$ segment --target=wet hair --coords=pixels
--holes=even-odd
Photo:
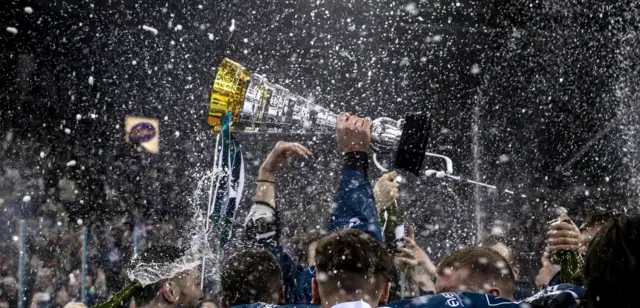
[[[283,283],[283,273],[277,260],[270,252],[262,250],[246,250],[231,256],[225,263],[222,269],[221,280],[222,295],[225,299],[229,307],[241,305],[247,305],[262,302],[269,304],[278,304]]]
[[[507,260],[512,268],[518,267],[518,263],[517,260],[518,256],[518,252],[513,243],[505,237],[497,235],[491,235],[486,237],[479,241],[476,245],[480,247],[484,247],[489,248],[497,244],[503,244],[508,250],[511,260]]]
[[[139,256],[137,262],[144,263],[170,263],[175,261],[184,256],[185,249],[169,245],[153,245],[142,252]],[[143,304],[151,302],[161,289],[163,284],[168,280],[164,279],[154,283],[150,284],[139,289],[135,294],[135,302],[138,307]]]
[[[376,239],[365,233],[354,229],[348,229],[343,231],[326,236],[319,241],[316,248],[316,258],[317,280],[323,295],[330,295],[342,293],[353,294],[360,292],[372,299],[380,298],[380,292],[384,289],[390,278],[390,273],[393,269],[393,261],[391,256],[381,244]]]
[[[474,246],[466,249],[459,250],[450,255],[443,260],[438,267],[437,272],[438,275],[446,275],[448,271],[455,270],[465,269],[469,270],[469,274],[464,285],[480,290],[484,289],[485,284],[499,287],[504,298],[513,298],[515,291],[515,280],[512,269],[506,259],[493,249],[486,247]]]
[[[600,210],[601,211],[597,211],[589,216],[585,222],[580,226],[580,232],[598,225],[603,225],[605,224],[611,219],[618,216],[618,214],[614,212],[610,211]]]
[[[590,244],[586,257],[584,270],[585,286],[587,290],[587,297],[591,306],[596,308],[607,307],[625,308],[630,307],[640,307],[640,297],[634,295],[638,286],[633,282],[640,277],[640,228],[640,216],[630,216],[614,217],[607,223]]]

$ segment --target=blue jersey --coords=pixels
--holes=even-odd
[[[413,299],[400,301],[391,303],[382,307],[391,308],[449,308],[453,307],[468,308],[489,308],[493,307],[508,308],[576,308],[585,294],[584,288],[578,286],[563,284],[548,288],[522,301],[515,302],[502,298],[491,295],[467,292],[455,293],[445,293],[434,295],[421,296]],[[261,303],[256,304],[237,306],[233,308],[317,308],[319,307],[307,304],[278,306]]]
[[[450,307],[483,308],[497,307],[506,308],[519,308],[523,307],[540,308],[576,308],[580,303],[580,299],[586,295],[583,287],[565,284],[548,288],[522,301],[512,301],[491,295],[467,292],[455,293],[443,293],[435,295],[429,295],[391,303],[385,307],[394,308],[446,308]]]

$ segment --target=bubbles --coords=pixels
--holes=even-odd
[[[158,30],[152,27],[145,25],[144,26],[143,24],[142,29],[151,33],[154,35],[157,35],[158,34]]]
[[[236,23],[235,19],[232,19],[231,22],[231,26],[230,24],[229,31],[231,32],[235,31],[236,27]]]
[[[481,71],[481,69],[479,65],[477,64],[473,64],[470,71],[472,73],[470,74],[476,75],[480,73]]]

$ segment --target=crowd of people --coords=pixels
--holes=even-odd
[[[131,306],[169,308],[223,307],[268,307],[282,305],[302,307],[368,308],[382,306],[397,308],[424,307],[640,307],[638,301],[631,293],[638,270],[640,217],[627,214],[600,213],[593,215],[579,228],[565,212],[549,225],[545,251],[541,252],[539,270],[535,283],[535,292],[530,292],[517,283],[520,270],[517,246],[509,239],[499,236],[489,236],[472,245],[456,250],[437,263],[416,243],[412,224],[389,233],[389,210],[400,196],[396,171],[385,174],[372,186],[368,178],[368,153],[371,137],[371,121],[342,113],[339,118],[336,132],[337,141],[343,152],[342,177],[325,231],[309,232],[298,239],[299,249],[293,254],[286,249],[287,243],[283,240],[280,214],[282,208],[276,195],[278,176],[295,159],[312,159],[313,153],[301,144],[282,141],[277,143],[259,168],[253,205],[244,220],[243,242],[239,250],[224,260],[219,276],[219,292],[204,298],[199,267],[189,269],[174,276],[139,288],[134,292]],[[34,236],[34,242],[39,238],[57,241],[33,245],[43,251],[29,252],[28,272],[34,273],[28,287],[31,307],[56,307],[79,301],[79,247],[83,239],[78,227],[46,229],[55,221],[45,222],[26,222],[45,236]],[[123,264],[131,257],[124,252],[122,239],[130,238],[132,228],[114,226],[127,224],[107,220],[102,224],[92,225],[90,255],[89,306],[103,301],[127,284]],[[185,247],[179,247],[170,229],[149,241],[153,244],[139,255],[142,262],[170,264],[184,255]],[[14,308],[17,296],[16,259],[16,245],[6,245],[1,258],[2,291],[0,305]],[[575,277],[563,277],[560,265],[550,257],[572,251],[579,252],[584,259],[584,266]]]

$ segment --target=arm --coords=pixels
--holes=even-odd
[[[338,142],[344,151],[344,162],[341,182],[336,197],[336,206],[332,208],[328,229],[329,232],[346,228],[354,228],[368,233],[380,241],[382,241],[381,229],[372,188],[367,179],[366,173],[368,166],[368,156],[366,151],[369,147],[371,136],[371,120],[363,119],[343,113],[340,113],[337,125],[337,136]]]
[[[295,303],[297,298],[296,289],[296,279],[298,274],[298,270],[295,263],[292,259],[282,248],[279,243],[280,237],[280,227],[275,199],[276,174],[281,169],[287,166],[289,162],[293,157],[298,156],[308,158],[313,154],[300,144],[284,142],[278,142],[260,168],[257,183],[255,201],[245,221],[244,232],[245,240],[253,244],[255,244],[272,253],[278,261],[282,270],[283,276],[283,284],[285,287],[285,302],[289,304]]]

